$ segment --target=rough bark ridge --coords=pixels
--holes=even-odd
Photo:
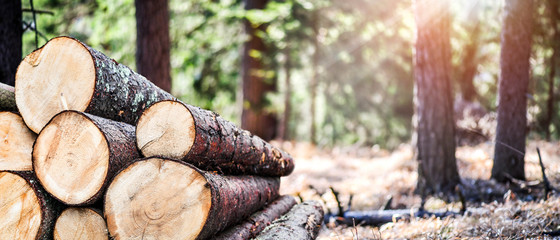
[[[7,1],[2,1],[2,6],[0,9],[0,15],[2,18],[0,21],[0,82],[14,87],[15,77],[16,70],[21,60],[22,50],[22,36],[23,32],[22,21],[22,17],[21,0],[9,0]]]
[[[532,30],[532,13],[533,5],[531,0],[508,0],[505,5],[504,18],[501,39],[501,48],[500,63],[501,73],[499,83],[499,95],[497,125],[494,158],[494,162],[492,170],[492,178],[502,182],[508,181],[510,177],[525,180],[524,164],[525,146],[527,126],[526,112],[527,104],[527,92],[529,77]]]
[[[4,110],[5,111],[17,111],[17,108],[15,100],[14,88],[8,85],[1,83],[0,84],[0,111]]]
[[[217,236],[211,238],[214,240],[243,240],[250,239],[254,238],[258,234],[267,226],[272,222],[291,209],[296,203],[294,197],[287,195],[281,197],[269,205],[264,209],[251,215],[250,217],[239,224],[228,229]]]
[[[212,194],[212,204],[205,224],[197,239],[206,239],[218,232],[248,217],[252,214],[279,197],[280,178],[269,178],[250,176],[223,176],[209,172],[202,172],[208,181]]]
[[[169,92],[171,90],[170,59],[169,23],[168,4],[168,0],[135,0],[137,31],[137,42],[136,62],[138,73],[139,73],[152,81],[156,85],[162,89]]]
[[[244,20],[245,31],[249,37],[248,41],[244,43],[242,61],[242,74],[243,106],[241,127],[268,141],[274,138],[276,129],[277,122],[276,115],[267,111],[266,94],[276,91],[276,79],[267,75],[268,68],[265,59],[267,59],[267,47],[261,37],[259,37],[259,32],[266,32],[266,24],[261,24],[256,28],[248,19]],[[269,0],[244,0],[246,10],[257,9],[264,9]],[[256,51],[259,56],[255,56]]]
[[[415,95],[416,111],[418,122],[416,138],[417,150],[416,156],[419,166],[418,190],[422,193],[428,194],[442,192],[453,192],[455,186],[459,181],[455,155],[455,129],[453,115],[453,105],[450,72],[451,63],[450,52],[449,22],[448,3],[440,0],[434,5],[432,1],[420,0],[415,0],[415,16],[417,27],[417,40],[416,45],[415,68],[416,93]]]
[[[82,43],[89,51],[95,63],[96,73],[96,83],[94,93],[91,102],[85,111],[92,114],[114,120],[131,124],[135,124],[142,111],[157,101],[175,99],[172,95],[156,86],[140,74],[136,73],[126,66],[118,63],[100,52]]]
[[[54,226],[56,221],[56,219],[62,210],[63,205],[50,196],[39,183],[35,175],[32,171],[0,171],[0,172],[11,173],[15,174],[23,178],[31,187],[35,193],[39,202],[41,209],[42,217],[39,229],[35,239],[52,239]]]
[[[316,238],[320,229],[323,219],[323,209],[319,202],[315,201],[306,201],[295,206],[287,213],[280,218],[276,220],[254,239],[259,240],[295,239],[302,240],[311,240]]]

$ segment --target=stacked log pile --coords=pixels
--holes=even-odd
[[[298,205],[292,196],[279,196],[280,177],[289,175],[294,170],[294,161],[289,154],[229,122],[213,112],[186,104],[154,85],[145,78],[76,39],[58,36],[24,58],[17,70],[15,88],[0,84],[0,138],[4,139],[0,144],[0,239],[281,239],[315,239],[323,218],[322,207],[315,202],[305,202]]]

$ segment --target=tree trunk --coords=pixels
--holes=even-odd
[[[310,139],[311,143],[315,144],[317,143],[316,124],[316,101],[318,76],[319,48],[319,40],[318,42],[319,34],[319,14],[317,10],[313,12],[313,42],[314,50],[312,58],[312,75],[310,81],[310,96],[311,100],[310,111],[311,122],[310,129]]]
[[[242,61],[242,73],[243,107],[241,123],[241,127],[268,141],[272,139],[276,136],[277,122],[276,116],[267,110],[268,105],[266,97],[268,93],[276,92],[276,77],[269,75],[270,70],[264,60],[273,60],[268,55],[267,48],[263,40],[259,35],[266,32],[266,25],[262,25],[255,27],[246,18],[244,22],[246,34],[249,36],[249,40],[244,43]],[[257,9],[264,9],[268,1],[266,0],[244,0],[246,10]]]
[[[237,127],[232,123],[225,120],[213,112],[188,105],[178,101],[162,101],[153,105],[144,112],[138,122],[136,131],[137,137],[137,146],[145,157],[161,156],[184,161],[193,164],[201,169],[221,172],[236,175],[246,174],[268,176],[286,176],[294,170],[294,161],[290,155],[275,147],[258,137]]]
[[[12,86],[14,86],[16,70],[21,60],[22,50],[22,36],[23,32],[22,21],[22,17],[21,0],[3,0],[0,9],[0,15],[2,18],[0,21],[0,82]]]
[[[452,91],[450,79],[450,46],[448,2],[439,0],[436,4],[426,0],[415,0],[415,15],[417,27],[417,36],[415,62],[415,68],[416,92],[415,97],[417,116],[418,121],[416,139],[417,149],[416,156],[419,165],[418,190],[423,194],[427,194],[443,192],[454,192],[455,185],[459,183],[459,178],[455,155],[455,129],[453,117],[453,106]]]
[[[171,87],[170,64],[170,49],[168,0],[135,0],[137,31],[137,40],[136,63],[138,72],[150,80],[157,86],[170,93]]]
[[[480,25],[478,18],[475,20],[477,21],[472,29],[469,39],[469,43],[465,46],[464,51],[465,51],[461,65],[461,75],[459,76],[462,99],[469,102],[473,102],[478,97],[473,81],[477,71],[478,62],[477,61],[477,54],[479,47]]]
[[[17,106],[24,120],[31,130],[38,133],[53,116],[63,110],[77,110],[110,119],[131,124],[135,124],[142,111],[153,103],[161,100],[174,99],[172,95],[159,88],[142,76],[134,72],[127,67],[106,56],[75,39],[67,37],[58,37],[51,40],[45,45],[25,57],[17,71],[15,92]]]
[[[283,114],[278,130],[278,138],[284,141],[288,140],[290,138],[289,133],[289,126],[291,111],[291,97],[292,93],[291,82],[291,71],[292,69],[290,48],[287,46],[285,50],[285,54],[286,60],[284,68],[285,72],[285,82],[284,105],[284,110]]]
[[[102,215],[99,210],[88,208],[66,208],[58,218],[54,227],[54,240],[105,240],[109,239],[107,227],[106,223]]]
[[[501,50],[500,61],[501,75],[499,83],[499,95],[497,125],[494,158],[494,162],[492,170],[492,178],[502,182],[509,181],[510,177],[525,180],[524,164],[525,146],[527,126],[526,112],[527,106],[527,92],[529,77],[532,30],[532,0],[510,0],[506,1],[501,39]]]
[[[263,229],[269,225],[275,220],[290,210],[296,203],[294,197],[287,195],[281,197],[269,205],[264,209],[251,215],[250,217],[239,224],[230,228],[216,236],[212,237],[213,240],[243,240],[255,238]]]
[[[0,146],[0,170],[23,171],[32,171],[32,158],[31,158],[33,146],[37,135],[27,128],[22,118],[18,114],[11,112],[0,112],[0,139],[2,139]]]
[[[105,199],[105,214],[111,235],[118,239],[146,238],[175,239],[206,239],[233,224],[248,217],[253,213],[278,197],[278,191],[280,183],[279,178],[266,178],[251,176],[223,176],[210,172],[201,171],[191,165],[175,161],[158,158],[148,158],[137,161],[124,169],[114,178],[108,189]]]
[[[37,181],[32,171],[0,171],[0,217],[0,239],[52,239],[53,229],[56,219],[61,209],[61,204],[50,197]]]
[[[6,85],[2,83],[0,83],[0,111],[17,111],[17,108],[15,100],[14,88],[8,85]]]
[[[316,238],[320,229],[323,219],[323,209],[320,203],[315,201],[307,201],[293,207],[290,211],[275,221],[270,225],[260,234],[254,239],[259,240],[267,240],[288,239],[311,240]]]
[[[33,167],[39,180],[48,192],[61,201],[69,205],[89,205],[94,203],[102,197],[110,180],[124,165],[139,157],[135,144],[134,127],[124,123],[108,120],[85,113],[74,111],[63,111],[55,116],[45,127],[38,136],[33,151]]]
[[[554,104],[555,98],[554,99],[555,90],[554,81],[555,83],[557,59],[560,49],[559,50],[560,44],[560,30],[558,27],[559,14],[559,5],[557,0],[550,0],[547,1],[550,13],[551,27],[552,31],[554,32],[552,42],[551,40],[552,50],[552,54],[550,60],[548,86],[547,112],[547,116],[544,124],[546,132],[546,137],[547,141],[551,141],[551,133],[550,126],[552,122],[554,114],[556,113]]]

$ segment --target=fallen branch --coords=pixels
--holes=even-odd
[[[330,222],[333,218],[337,223],[352,226],[353,224],[364,225],[376,226],[384,224],[384,223],[393,222],[403,219],[410,219],[411,217],[418,218],[429,218],[431,217],[442,218],[450,216],[461,215],[461,213],[448,211],[442,212],[431,212],[422,210],[408,209],[399,209],[395,210],[384,210],[362,211],[346,211],[341,218],[335,215],[329,215],[325,216],[325,222]]]
[[[544,189],[545,193],[544,196],[544,200],[547,200],[548,196],[552,189],[545,172],[545,168],[543,163],[540,151],[540,150],[537,146],[537,152],[539,159],[539,163],[541,167],[542,176],[543,176]]]

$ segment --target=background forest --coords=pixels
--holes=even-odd
[[[257,32],[265,41],[268,47],[266,52],[253,52],[271,67],[265,74],[278,88],[266,95],[266,110],[275,114],[280,121],[278,130],[285,129],[284,139],[315,142],[321,146],[347,145],[360,146],[378,146],[391,149],[411,139],[413,107],[413,48],[415,28],[412,0],[342,1],[314,1],[300,0],[272,1],[263,9],[244,10],[242,1],[229,0],[211,1],[202,0],[184,1],[169,0],[172,93],[186,102],[216,111],[229,120],[239,123],[241,114],[240,86],[241,46],[248,37],[243,30],[243,19],[247,18],[254,24],[267,26],[266,30]],[[501,17],[504,1],[451,1],[452,80],[455,92],[456,106],[460,100],[477,101],[489,112],[495,111],[499,68]],[[34,0],[34,8],[53,12],[36,15],[39,42],[35,44],[35,34],[28,29],[23,36],[23,57],[52,37],[62,35],[73,36],[104,52],[119,62],[135,68],[136,27],[134,0],[107,1],[101,0]],[[560,117],[557,110],[549,118],[548,94],[558,95],[558,91],[549,87],[558,85],[558,79],[551,64],[555,37],[547,1],[537,0],[536,5],[529,91],[528,114],[531,138],[545,138],[549,132],[552,139],[559,138]],[[33,14],[24,11],[23,20],[33,28]],[[22,1],[23,8],[31,8],[30,1]],[[491,140],[491,132],[482,132]]]

